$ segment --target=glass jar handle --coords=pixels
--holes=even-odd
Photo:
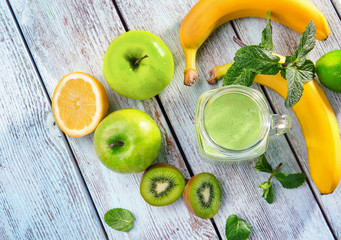
[[[280,135],[285,133],[291,128],[292,124],[292,120],[290,116],[288,115],[273,114],[270,116],[271,124],[270,131],[270,135]]]

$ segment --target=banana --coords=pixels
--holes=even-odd
[[[341,177],[341,145],[340,134],[336,118],[332,108],[326,96],[317,81],[312,80],[305,83],[303,94],[299,102],[295,105],[292,108],[301,126],[305,139],[308,156],[308,160],[311,177],[316,186],[322,194],[327,194],[332,192],[336,189]],[[280,74],[274,75],[262,75],[258,74],[255,79],[256,83],[269,87],[285,98],[287,93],[287,81],[282,78]],[[211,69],[211,81],[213,82],[225,75],[226,72],[232,64],[230,63],[222,66],[216,66],[213,71]]]
[[[271,19],[280,23],[302,34],[309,21],[313,20],[316,28],[316,39],[321,40],[326,39],[329,34],[329,30],[327,22],[323,14],[308,0],[219,0],[200,0],[189,12],[183,21],[180,27],[179,34],[180,41],[185,55],[185,59],[184,84],[190,86],[195,82],[198,77],[196,69],[196,53],[198,49],[211,33],[222,24],[231,20],[244,17],[259,17],[266,18],[267,11],[271,11]]]

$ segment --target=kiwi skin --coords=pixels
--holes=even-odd
[[[141,179],[140,188],[140,193],[143,198],[144,198],[143,194],[142,193],[141,187],[142,185],[142,181],[147,172],[153,169],[158,168],[170,168],[174,169],[180,173],[183,179],[184,183],[185,186],[185,179],[184,179],[182,174],[176,167],[166,163],[156,163],[158,164],[154,164],[147,169],[146,170],[143,175]],[[158,206],[156,207],[162,206],[166,206],[164,205],[155,205],[149,202],[145,200],[145,201],[149,204],[153,206]],[[181,194],[179,197],[179,198],[181,197],[182,193]],[[175,202],[177,200],[176,198]],[[169,204],[171,204],[170,202]],[[166,205],[168,205],[167,203]]]
[[[192,204],[190,198],[190,193],[192,186],[192,185],[198,177],[202,174],[209,174],[215,177],[213,174],[209,173],[199,173],[192,177],[187,183],[184,190],[183,196],[185,204],[189,211],[195,215],[201,218],[206,219],[212,218],[218,211],[217,212],[213,212],[210,216],[206,217],[200,216],[195,212],[192,206]],[[218,185],[218,186],[220,190],[220,185]],[[219,206],[220,208],[220,205]],[[218,209],[219,211],[219,208]]]
[[[172,168],[179,171],[177,168],[172,165],[171,165],[167,163],[157,163],[155,164],[154,164],[147,169],[146,170],[143,175],[142,177],[144,177],[145,174],[150,170],[155,168],[166,167]]]
[[[180,172],[177,168],[172,165],[171,165],[167,163],[157,163],[152,165],[148,168],[147,168],[143,174],[141,179],[144,177],[147,172],[155,168],[167,167],[172,168]],[[140,186],[141,187],[142,180],[141,181]]]
[[[199,217],[194,210],[191,203],[190,198],[190,192],[192,185],[194,181],[198,176],[201,173],[197,174],[190,179],[187,183],[184,189],[183,198],[186,206],[190,212]]]

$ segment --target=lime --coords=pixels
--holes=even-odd
[[[330,52],[329,52],[322,56],[316,63],[316,72],[321,83],[328,88],[336,92],[337,92],[341,93],[341,50],[335,50]]]

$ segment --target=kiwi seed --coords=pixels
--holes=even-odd
[[[221,190],[219,182],[215,176],[210,173],[201,173],[192,177],[185,187],[184,192],[184,197],[185,203],[188,209],[194,214],[199,217],[207,219],[208,218],[212,218],[218,211],[220,207],[221,201]]]
[[[176,201],[182,194],[184,190],[185,185],[185,181],[183,176],[179,170],[173,166],[165,163],[159,163],[154,165],[147,169],[142,178],[140,186],[140,192],[145,201],[151,205],[156,206],[164,206],[172,203]]]

